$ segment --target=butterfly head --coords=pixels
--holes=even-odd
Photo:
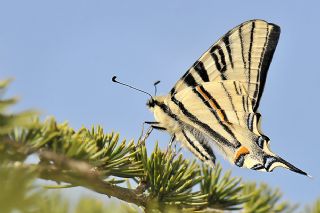
[[[152,97],[148,100],[146,104],[149,109],[153,111],[154,111],[156,107],[164,107],[165,103],[165,96],[154,96]]]
[[[151,109],[155,107],[156,103],[155,99],[153,97],[149,99],[146,104],[149,109]]]

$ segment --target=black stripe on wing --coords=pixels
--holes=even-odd
[[[203,129],[213,138],[211,139],[215,139],[219,142],[222,143],[226,146],[231,147],[229,148],[234,148],[234,145],[221,135],[208,126],[207,124],[200,121],[199,119],[186,109],[184,105],[173,96],[172,95],[171,99],[179,108],[183,114],[189,118],[190,120]]]
[[[196,61],[193,66],[193,67],[197,73],[201,78],[203,81],[204,82],[209,82],[209,77],[207,71],[204,66],[203,62],[199,61]]]
[[[254,112],[258,109],[260,101],[263,91],[267,76],[267,73],[273,57],[279,38],[280,34],[280,27],[274,24],[270,23],[268,24],[272,26],[272,27],[268,33],[269,34],[268,39],[265,45],[264,50],[264,55],[263,55],[259,65],[260,71],[258,77],[260,78],[260,82],[259,91],[255,90],[254,97],[258,96],[257,97],[256,102],[254,106]]]
[[[205,150],[205,153],[202,153],[187,136],[185,131],[182,131],[183,134],[186,139],[190,145],[194,149],[202,156],[207,160],[211,161],[214,165],[215,163],[216,158],[211,148],[207,143],[204,137],[201,137],[201,133],[195,129],[190,126],[186,124],[178,118],[178,116],[173,113],[172,112],[168,106],[163,103],[156,101],[155,104],[159,106],[162,110],[165,113],[173,119],[180,124],[181,127],[183,127],[187,128],[190,133],[195,132],[197,133],[193,134],[192,134],[196,139],[199,143],[201,147]]]
[[[197,84],[193,76],[194,75],[188,75],[184,78],[184,82],[189,86],[192,86],[193,87],[197,85]]]
[[[202,94],[197,91],[196,88],[192,88],[194,89],[192,90],[202,101],[210,110],[219,123],[226,132],[236,141],[237,141],[237,145],[239,143],[236,138],[236,137],[232,131],[228,126],[223,123],[224,120],[221,119],[217,113],[216,109],[213,108],[205,98]],[[218,103],[211,95],[208,91],[203,88],[203,86],[199,86],[200,90],[207,96],[209,100],[213,101],[215,105],[218,109],[222,109],[221,108]],[[224,111],[222,110],[220,111],[223,116],[223,119],[227,119],[227,117]]]
[[[224,73],[227,69],[227,67],[224,54],[223,51],[219,45],[214,45],[210,50],[210,54],[214,61],[217,69],[221,74],[221,76],[222,80],[226,80]],[[219,61],[219,58],[215,52],[217,50],[220,57],[221,64]]]
[[[229,36],[227,33],[224,38],[223,36],[223,39],[222,39],[225,44],[228,54],[230,63],[232,68],[234,67],[232,56],[232,54],[230,46]]]
[[[241,26],[240,24],[238,31],[240,40],[241,48],[241,53],[244,69],[245,71],[247,68],[245,57],[244,52],[244,48],[243,43],[244,45],[242,34],[242,29],[243,23]]]
[[[250,87],[251,79],[251,68],[252,60],[251,62],[252,56],[251,58],[252,54],[252,49],[254,36],[255,22],[252,22],[252,26],[250,34],[250,43],[248,55],[249,68],[248,69],[248,88]]]
[[[210,146],[208,146],[204,139],[200,137],[201,133],[197,132],[197,134],[192,134],[193,131],[195,131],[195,129],[191,129],[191,131],[188,131],[189,133],[193,135],[193,136],[199,143],[199,144],[204,151],[202,151],[201,152],[200,147],[196,146],[192,140],[188,137],[186,130],[182,130],[182,133],[185,138],[192,148],[204,159],[201,160],[211,161],[214,166],[216,159],[216,158]]]

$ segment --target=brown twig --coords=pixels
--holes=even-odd
[[[56,181],[64,182],[84,187],[105,195],[112,196],[127,202],[133,203],[139,206],[146,206],[146,199],[141,192],[134,189],[129,189],[114,185],[102,180],[100,174],[96,168],[87,163],[83,161],[74,160],[50,151],[44,150],[39,150],[39,157],[54,162],[54,167],[48,167],[49,169],[42,168],[40,174],[40,178]],[[60,172],[64,170],[64,169],[70,172]]]

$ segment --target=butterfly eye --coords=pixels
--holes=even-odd
[[[150,108],[153,108],[155,105],[155,103],[154,99],[149,99],[146,105]]]

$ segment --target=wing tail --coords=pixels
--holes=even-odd
[[[272,172],[274,168],[278,167],[282,167],[284,168],[300,174],[307,176],[311,178],[311,176],[307,174],[307,173],[300,169],[295,166],[282,158],[278,156],[268,156],[264,159],[266,159],[265,163],[265,167],[267,167],[267,171]],[[271,159],[273,160],[270,160]]]

